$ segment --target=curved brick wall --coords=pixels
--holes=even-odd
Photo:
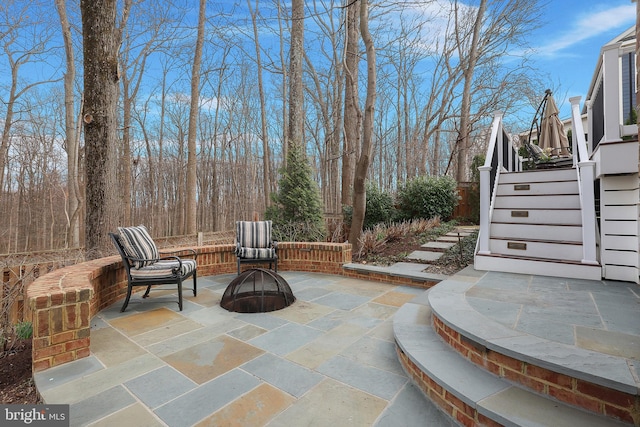
[[[33,370],[39,371],[90,355],[90,320],[96,313],[124,297],[126,293],[126,274],[119,257],[113,256],[82,263],[56,270],[37,279],[26,289],[27,304],[26,319],[33,322]],[[284,271],[303,271],[342,275],[352,275],[341,267],[351,261],[351,244],[335,243],[280,242],[278,269]],[[237,267],[233,244],[198,247],[198,275],[203,276],[236,272]]]

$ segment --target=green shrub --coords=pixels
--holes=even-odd
[[[445,219],[450,218],[459,199],[457,191],[457,182],[452,178],[447,176],[437,177],[420,176],[408,181],[403,184],[398,188],[397,199],[397,206],[400,218],[406,220],[417,218],[426,218],[426,219],[438,217]]]
[[[372,229],[376,224],[383,223],[389,223],[392,221],[394,214],[394,205],[393,196],[371,183],[367,183],[366,196],[366,209],[363,227],[365,229]]]

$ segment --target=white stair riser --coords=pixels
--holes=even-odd
[[[582,264],[567,264],[506,258],[487,256],[483,256],[479,254],[476,256],[474,265],[477,270],[488,271],[497,271],[557,277],[565,277],[592,280],[601,280],[601,267],[592,265]]]
[[[577,226],[554,226],[548,225],[518,224],[493,223],[491,226],[490,237],[516,238],[523,241],[529,239],[538,240],[561,241],[582,242],[582,228]]]
[[[515,195],[517,196],[532,195],[543,195],[547,194],[557,195],[566,194],[579,195],[579,190],[577,181],[570,181],[535,183],[524,183],[504,184],[500,183],[497,190],[497,196]]]
[[[577,173],[575,169],[562,169],[560,170],[531,171],[508,173],[502,173],[500,176],[500,183],[535,182],[564,181],[577,179]]]
[[[504,197],[500,196],[496,197],[495,208],[511,208],[516,209],[539,208],[558,208],[579,209],[580,207],[579,197],[575,196],[559,195],[545,196],[508,196]]]
[[[579,209],[561,210],[521,209],[494,209],[492,220],[497,223],[502,222],[522,223],[533,224],[554,224],[581,225],[581,213]],[[523,211],[528,216],[521,216]],[[511,213],[516,211],[515,215]]]
[[[583,258],[583,250],[582,245],[572,244],[560,244],[541,242],[531,242],[513,241],[498,239],[490,239],[490,251],[494,253],[517,256],[543,258],[553,260],[558,260],[581,261]],[[513,249],[508,247],[510,242],[517,244],[525,244],[527,249]]]

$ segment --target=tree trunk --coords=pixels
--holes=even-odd
[[[289,110],[288,139],[289,147],[296,145],[301,146],[303,154],[306,151],[304,132],[304,93],[303,78],[302,74],[303,70],[304,46],[304,0],[292,0],[291,5],[291,33],[289,63]]]
[[[121,199],[122,223],[127,226],[132,225],[131,203],[132,191],[132,173],[131,136],[131,124],[132,120],[131,116],[132,102],[130,95],[130,87],[129,76],[126,76],[126,70],[121,77],[123,82],[122,87],[123,92],[122,101],[123,114],[122,129],[122,149],[120,159],[121,189],[120,194]]]
[[[353,215],[349,239],[356,253],[360,250],[360,241],[366,208],[366,178],[371,160],[373,143],[372,142],[376,96],[376,53],[368,25],[368,0],[360,0],[360,31],[366,50],[367,72],[367,89],[364,112],[362,145],[359,158],[356,167],[353,190]]]
[[[113,231],[118,224],[119,199],[118,195],[116,138],[118,89],[118,55],[120,40],[116,25],[117,0],[81,0],[84,55],[84,81],[85,99],[83,116],[85,131],[86,169],[86,219],[85,248],[88,259],[94,259],[110,251],[111,246],[107,232]]]
[[[80,205],[80,200],[78,180],[78,154],[79,142],[76,131],[75,114],[75,99],[74,92],[75,70],[74,53],[70,25],[68,20],[65,0],[56,0],[55,4],[59,15],[65,49],[66,69],[64,76],[65,120],[65,144],[67,156],[67,211],[68,219],[67,228],[66,247],[80,247],[78,210]]]
[[[475,66],[478,58],[478,45],[480,41],[480,33],[487,5],[487,0],[480,0],[480,4],[477,13],[473,29],[473,34],[469,52],[467,53],[466,66],[464,70],[464,86],[461,107],[460,129],[455,149],[457,150],[457,166],[456,181],[461,182],[466,181],[467,171],[467,160],[469,147],[470,131],[471,89]]]
[[[251,15],[252,20],[256,57],[257,75],[261,115],[261,136],[263,148],[263,180],[264,204],[266,209],[270,204],[270,163],[269,142],[267,124],[267,112],[264,88],[262,72],[261,55],[258,36],[259,34],[256,20],[256,16],[258,7],[258,0],[256,0],[256,7],[254,12],[251,7],[251,1],[247,0],[247,4]]]
[[[199,111],[199,98],[200,72],[204,39],[204,32],[206,17],[206,0],[200,0],[197,36],[191,82],[191,100],[189,116],[188,139],[187,175],[186,186],[186,234],[196,234],[197,230],[197,224],[196,219],[197,215],[196,197],[197,187],[196,180],[197,176],[196,171],[196,163],[197,165],[196,152],[197,126]]]
[[[359,108],[358,75],[359,50],[358,45],[358,9],[360,0],[356,0],[347,7],[346,27],[345,60],[345,102],[344,125],[344,143],[342,169],[342,205],[347,206],[351,205],[353,194],[353,187],[355,155],[357,149],[360,144],[360,140],[362,121],[362,113]]]

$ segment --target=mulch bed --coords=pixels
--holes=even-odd
[[[32,378],[32,340],[21,340],[15,344],[12,349],[0,353],[0,403],[7,404],[35,404],[42,403]]]

